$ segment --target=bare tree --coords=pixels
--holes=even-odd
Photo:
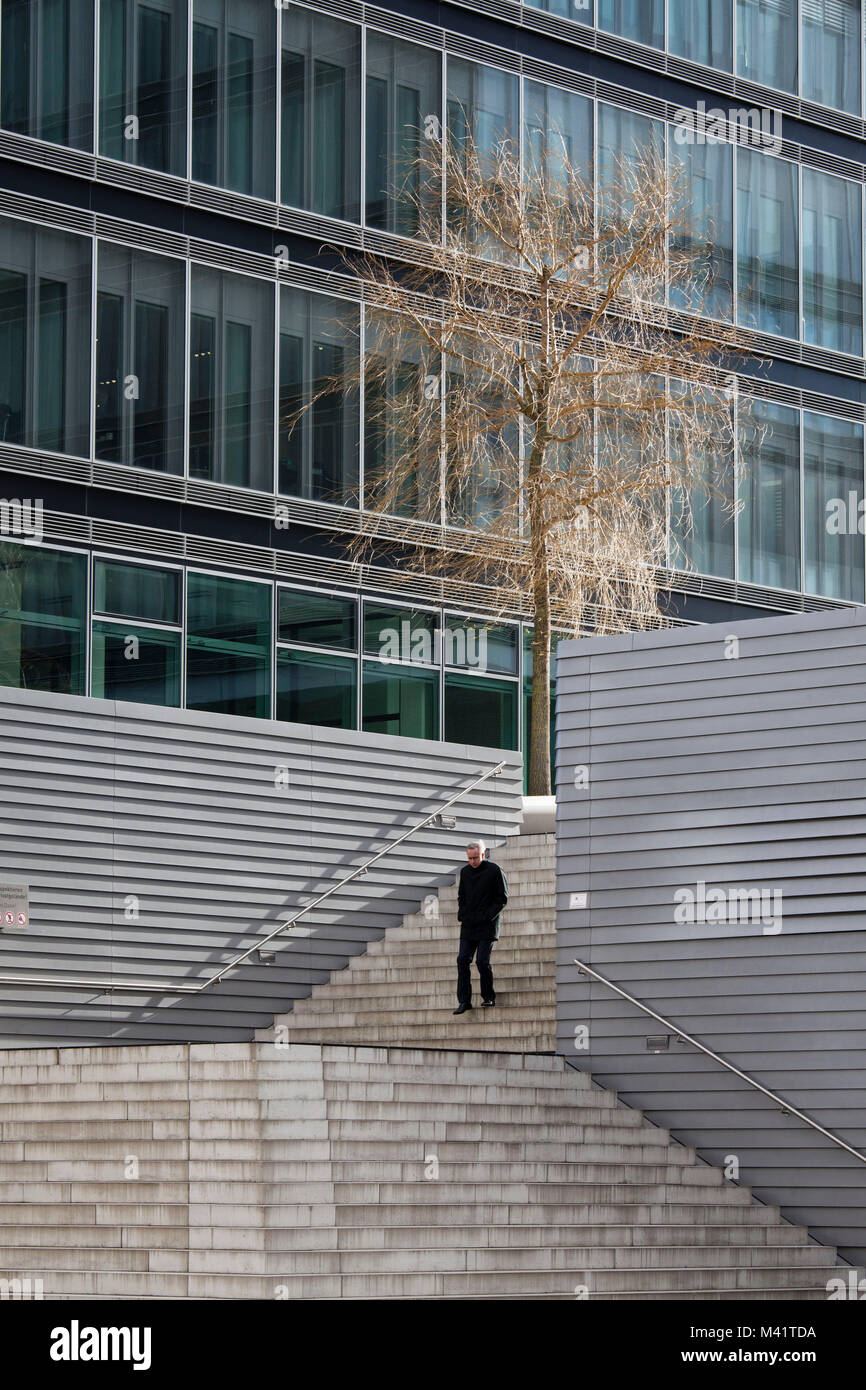
[[[655,149],[613,162],[600,174],[598,191],[587,171],[573,165],[556,131],[522,164],[510,142],[482,151],[470,142],[427,141],[421,175],[415,170],[394,193],[410,209],[417,236],[398,259],[369,255],[351,262],[366,303],[366,356],[342,378],[339,389],[363,391],[365,426],[364,516],[353,554],[366,559],[390,529],[385,517],[411,517],[449,528],[440,542],[401,551],[403,564],[433,574],[486,584],[502,612],[523,605],[533,621],[533,692],[529,753],[529,793],[550,793],[550,659],[552,630],[609,632],[664,624],[659,602],[666,566],[687,567],[687,539],[695,510],[732,504],[736,445],[730,383],[731,360],[739,345],[733,327],[709,316],[715,278],[711,239],[690,220],[686,184]],[[438,186],[446,190],[444,237]]]

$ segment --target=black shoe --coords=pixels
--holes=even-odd
[[[482,1000],[482,1007],[495,1007],[495,998],[490,1000]]]
[[[460,1015],[467,1011],[472,1009],[473,1006],[470,1004],[460,1004],[453,1012],[454,1015]]]

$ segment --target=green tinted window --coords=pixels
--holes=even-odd
[[[364,652],[388,660],[396,660],[438,663],[436,651],[436,632],[440,622],[437,614],[370,602],[364,604]]]
[[[11,543],[0,543],[0,685],[84,695],[86,649],[85,630],[87,603],[87,558],[82,554],[54,551]]]
[[[255,717],[268,717],[270,709],[270,660],[271,650],[270,589],[267,585],[190,573],[188,587],[187,689],[188,708]]]
[[[96,612],[160,623],[177,624],[180,620],[180,572],[112,561],[96,560],[94,575],[94,608]]]
[[[518,683],[464,675],[448,674],[445,680],[445,723],[444,736],[446,741],[513,750],[517,747]]]
[[[277,658],[277,718],[285,721],[341,728],[356,728],[356,702],[357,662],[350,658],[331,656],[317,656],[309,653],[280,651]]]
[[[439,672],[418,670],[365,660],[363,679],[363,729],[367,732],[431,739],[439,737]]]
[[[181,637],[179,632],[162,632],[157,630],[97,621],[93,628],[92,655],[92,695],[96,697],[177,707],[180,703]]]
[[[354,650],[356,642],[356,606],[354,600],[313,593],[282,589],[279,593],[279,641],[349,650]]]
[[[481,673],[508,674],[517,675],[518,631],[516,627],[495,626],[481,620],[446,618],[445,634],[443,641],[443,657],[446,665],[474,668]]]

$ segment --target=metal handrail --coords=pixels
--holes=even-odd
[[[778,1105],[784,1113],[794,1115],[860,1161],[866,1164],[866,1155],[855,1149],[807,1115],[748,1075],[722,1056],[714,1052],[699,1041],[606,978],[585,963],[574,957],[574,962],[579,968],[579,972],[588,974],[637,1007],[670,1030],[679,1040],[684,1040],[723,1066]]]
[[[224,976],[253,954],[260,951],[277,936],[288,930],[303,916],[351,881],[364,875],[372,865],[438,817],[451,806],[490,777],[497,776],[507,765],[503,759],[433,810],[430,814],[402,834],[311,901],[300,908],[288,919],[283,921],[268,935],[257,939],[254,944],[223,966],[206,980],[196,985],[184,984],[175,985],[158,982],[144,983],[133,981],[101,980],[90,977],[25,976],[0,974],[0,984],[29,984],[53,987],[69,988],[79,986],[98,989],[102,992],[135,992],[197,995],[222,980]]]

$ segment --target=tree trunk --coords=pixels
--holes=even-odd
[[[532,480],[542,477],[546,445],[546,421],[536,422],[536,432],[528,469],[529,489],[528,500],[533,611],[533,668],[529,748],[528,795],[551,795],[550,734],[550,643],[551,631],[549,567],[543,509],[538,490],[532,486]]]
[[[532,650],[533,662],[528,794],[544,796],[551,794],[550,730],[550,639],[551,633],[550,610],[549,575],[546,555],[533,576],[534,629]]]

